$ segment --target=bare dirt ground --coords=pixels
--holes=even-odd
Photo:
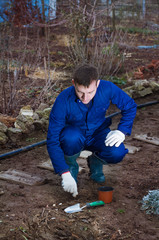
[[[132,136],[126,139],[126,143],[130,144],[134,146],[141,147],[140,151],[134,154],[128,154],[121,163],[113,166],[104,166],[104,171],[106,178],[105,186],[112,186],[114,189],[112,203],[103,206],[90,209],[86,208],[81,212],[72,214],[65,214],[64,209],[69,206],[78,203],[82,206],[86,203],[98,200],[98,189],[99,185],[93,182],[89,178],[87,165],[84,159],[81,166],[85,169],[79,175],[78,184],[79,194],[75,199],[68,193],[63,192],[61,185],[61,178],[51,171],[38,168],[39,163],[46,161],[49,157],[45,146],[38,147],[27,152],[24,152],[1,161],[1,170],[7,170],[11,168],[29,173],[33,176],[39,176],[45,179],[45,184],[37,186],[29,186],[0,180],[0,186],[4,193],[0,198],[1,206],[0,239],[15,239],[19,240],[24,239],[45,239],[49,240],[56,239],[109,239],[154,240],[159,239],[159,220],[157,216],[153,215],[148,215],[140,210],[142,197],[147,194],[149,190],[158,189],[159,184],[158,173],[159,163],[158,152],[158,146],[143,142],[133,139],[134,134],[138,134],[143,133],[152,136],[159,136],[158,120],[159,118],[159,110],[158,105],[154,105],[138,110],[134,125]],[[137,100],[137,103],[145,102],[155,100],[156,96],[151,96]],[[112,128],[116,126],[119,116],[115,116],[113,120]],[[46,135],[41,136],[44,140]]]
[[[67,239],[74,240],[78,239],[93,240],[155,240],[159,239],[159,219],[157,215],[148,215],[140,209],[143,196],[147,195],[149,190],[159,189],[159,150],[158,146],[140,141],[133,138],[135,134],[147,134],[150,136],[159,136],[159,104],[138,109],[133,128],[132,135],[126,138],[125,142],[133,146],[140,147],[140,151],[133,154],[128,154],[120,164],[114,165],[104,166],[104,171],[106,178],[105,186],[110,186],[114,188],[113,197],[113,201],[105,206],[88,209],[84,208],[82,212],[71,214],[65,214],[64,209],[69,206],[78,203],[82,206],[86,203],[98,200],[98,188],[100,185],[95,183],[89,179],[87,165],[85,160],[80,161],[80,165],[85,169],[79,174],[78,183],[79,194],[75,199],[68,193],[64,192],[61,186],[61,177],[48,170],[39,168],[39,164],[49,159],[45,145],[1,160],[0,165],[1,172],[10,169],[14,169],[28,173],[34,176],[38,176],[45,180],[44,184],[33,186],[0,180],[0,239],[3,240],[48,240]],[[142,50],[132,52],[132,57],[127,60],[125,67],[129,70],[134,70],[139,66],[146,64],[157,58],[159,50]],[[23,146],[46,139],[46,132],[35,132],[21,143],[18,147]],[[158,100],[158,93],[151,95],[136,100],[137,104]],[[120,116],[113,117],[112,129],[116,127],[119,120]],[[8,145],[1,149],[1,153],[12,151],[12,146]],[[116,111],[113,106],[109,113]]]

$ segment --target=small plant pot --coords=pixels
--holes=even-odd
[[[108,187],[105,186],[98,188],[98,199],[106,203],[111,203],[112,202],[113,192],[114,189],[112,187]]]

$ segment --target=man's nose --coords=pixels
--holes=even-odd
[[[87,99],[87,95],[85,94],[84,93],[82,97],[84,101],[85,100]]]

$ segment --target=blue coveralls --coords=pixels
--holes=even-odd
[[[80,101],[76,95],[74,85],[66,89],[59,94],[52,108],[50,115],[49,125],[47,139],[47,149],[56,173],[61,174],[69,170],[69,167],[65,161],[64,155],[71,156],[76,154],[83,150],[89,150],[96,153],[96,154],[103,162],[110,163],[115,163],[120,162],[128,151],[125,147],[123,143],[118,147],[113,146],[113,147],[108,146],[106,147],[104,142],[108,133],[110,132],[111,119],[106,117],[106,112],[111,102],[117,106],[121,111],[121,118],[117,129],[127,135],[131,134],[132,127],[136,112],[136,108],[137,106],[133,99],[128,96],[124,91],[111,82],[103,80],[100,80],[100,82],[94,97],[88,107]]]

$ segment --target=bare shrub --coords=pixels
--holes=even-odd
[[[110,29],[109,16],[114,6],[113,4],[106,7],[102,10],[98,10],[97,3],[99,1],[94,1],[94,4],[92,6],[91,1],[81,1],[83,4],[78,5],[71,1],[70,2],[70,12],[68,15],[70,25],[69,48],[69,56],[70,60],[75,66],[81,64],[85,63],[89,63],[95,65],[98,69],[100,77],[105,76],[112,75],[118,72],[122,68],[124,61],[125,57],[124,57],[127,50],[126,43],[124,50],[120,48],[127,42],[127,33],[120,30],[116,30],[112,21],[113,29],[111,27]]]
[[[0,39],[1,43],[0,54],[0,75],[1,95],[1,112],[4,113],[12,112],[15,105],[16,91],[17,85],[17,81],[21,67],[21,63],[16,60],[18,59],[13,59],[11,48],[11,43],[13,39],[9,26],[4,24],[5,25],[0,25],[0,33],[1,31]]]
[[[127,34],[119,30],[120,31],[113,32],[103,31],[99,32],[96,37],[92,38],[92,41],[87,43],[88,45],[86,55],[88,56],[87,58],[90,64],[95,65],[98,69],[100,76],[100,77],[107,76],[111,76],[117,74],[122,68],[124,63],[127,50],[127,46],[123,44],[127,38]]]
[[[13,114],[15,108],[17,104],[22,99],[18,99],[17,96],[18,92],[24,87],[23,82],[28,75],[29,72],[32,72],[41,65],[44,66],[43,60],[46,52],[48,39],[45,41],[41,41],[39,32],[39,28],[36,27],[33,31],[33,38],[31,34],[30,38],[28,32],[32,30],[25,28],[18,28],[18,29],[11,25],[6,24],[2,24],[0,27],[1,34],[0,37],[1,44],[0,53],[0,75],[1,95],[1,99],[0,104],[1,112],[7,114]],[[35,80],[30,79],[30,85]]]
[[[27,89],[34,87],[35,79],[30,78],[31,74],[40,66],[46,72],[44,86],[37,98],[31,99],[29,103],[33,104],[35,106],[48,99],[47,95],[50,90],[53,94],[53,87],[56,83],[50,84],[54,76],[50,75],[50,36],[49,28],[62,24],[66,21],[59,17],[50,23],[46,18],[45,20],[45,10],[47,6],[43,0],[42,3],[42,12],[41,14],[38,5],[33,6],[32,0],[24,1],[11,0],[6,6],[0,14],[1,16],[6,22],[0,24],[0,84],[1,88],[0,101],[0,111],[4,114],[13,114],[16,107],[21,105],[22,100],[21,95],[25,95],[20,93],[25,91],[25,82],[27,82]],[[49,14],[55,10],[53,9],[49,9]],[[42,29],[45,34],[42,35]]]

